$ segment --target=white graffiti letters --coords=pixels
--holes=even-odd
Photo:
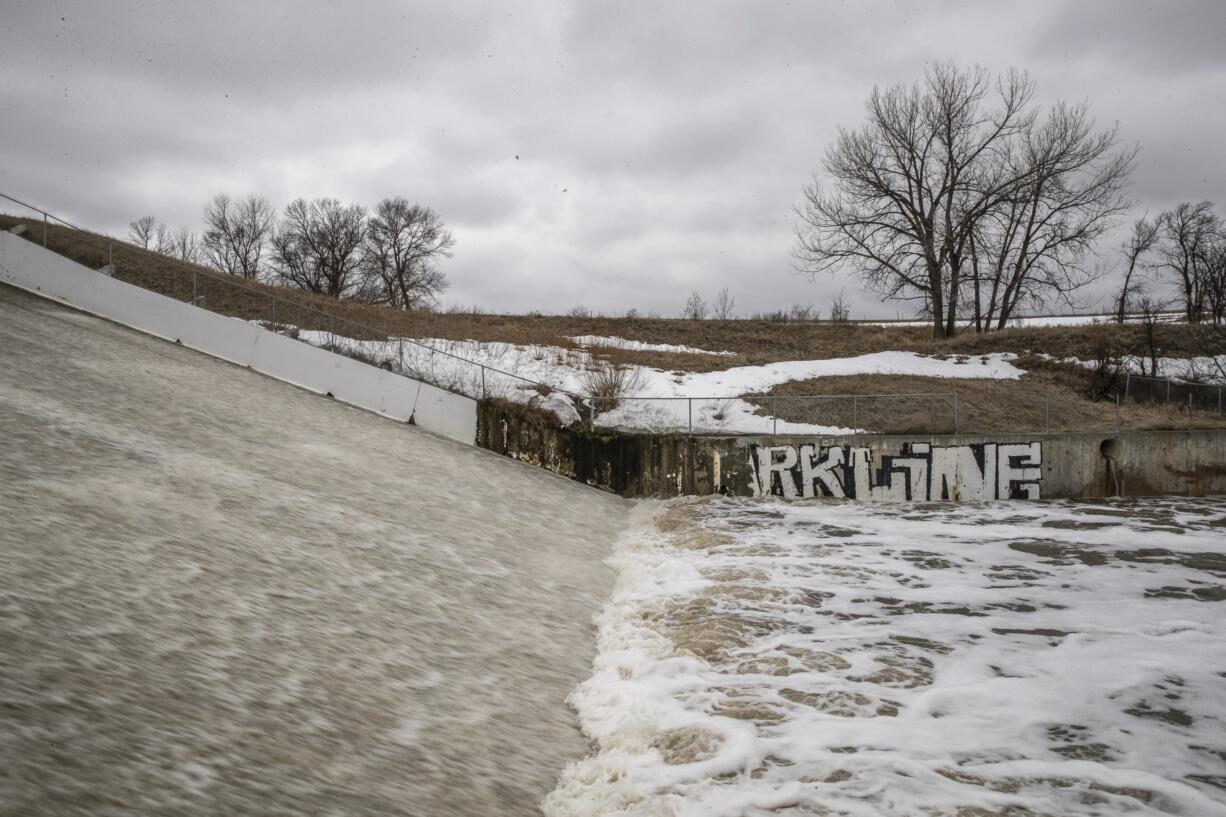
[[[871,447],[834,446],[822,448],[816,445],[752,446],[753,486],[756,495],[774,494],[788,498],[824,496],[880,501],[935,500],[1038,499],[1040,494],[1042,456],[1041,443],[978,443],[956,446],[935,446],[926,442],[903,443],[900,454],[880,454],[880,464],[875,466]]]

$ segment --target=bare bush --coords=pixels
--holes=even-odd
[[[707,317],[708,311],[708,305],[697,290],[692,291],[682,311],[681,317],[684,319],[697,320],[703,320]]]
[[[847,302],[844,290],[840,290],[839,294],[835,298],[832,303],[830,311],[830,321],[837,323],[845,323],[850,321],[850,306]]]
[[[602,360],[593,360],[582,376],[583,388],[591,399],[592,407],[596,413],[603,413],[616,408],[621,404],[621,400],[640,388],[642,384],[642,372],[637,368],[613,364]]]
[[[717,294],[712,306],[713,316],[719,320],[727,320],[731,318],[735,301],[731,295],[728,287],[723,287]]]

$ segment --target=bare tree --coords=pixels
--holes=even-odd
[[[225,194],[219,194],[206,205],[204,212],[205,228],[200,249],[205,261],[219,270],[248,279],[256,279],[259,274],[264,251],[272,233],[275,214],[267,199],[253,194],[236,201]]]
[[[139,244],[143,249],[148,249],[151,242],[154,238],[157,222],[155,216],[143,216],[129,223],[129,239],[135,244]]]
[[[437,259],[450,256],[455,242],[453,234],[443,226],[441,218],[433,209],[410,203],[404,198],[397,197],[381,200],[368,221],[363,256],[364,271],[379,285],[379,300],[399,309],[412,309],[433,301],[448,285],[443,273],[437,269]]]
[[[1130,204],[1124,194],[1137,149],[1118,149],[1118,132],[1115,128],[1095,133],[1086,105],[1070,106],[1058,102],[1043,121],[1027,126],[1012,146],[1008,175],[1017,180],[1013,192],[983,214],[969,234],[974,320],[980,331],[1004,328],[1022,303],[1040,307],[1052,296],[1070,303],[1070,294],[1093,281],[1097,274],[1080,262]],[[986,282],[981,279],[985,267],[990,273]]]
[[[1165,347],[1160,337],[1159,327],[1162,319],[1163,304],[1155,302],[1150,297],[1142,297],[1137,305],[1143,343],[1150,366],[1148,372],[1149,377],[1157,377],[1159,362]],[[1144,359],[1141,363],[1142,375],[1147,374]]]
[[[1205,252],[1205,278],[1203,286],[1205,311],[1206,315],[1215,325],[1226,322],[1226,234],[1219,234]]]
[[[1158,241],[1159,231],[1159,222],[1144,216],[1134,222],[1132,231],[1121,248],[1127,263],[1124,278],[1117,301],[1116,310],[1117,323],[1123,324],[1137,288],[1137,283],[1134,276],[1141,258],[1152,250]]]
[[[334,198],[323,198],[310,202],[300,198],[286,206],[284,218],[272,236],[272,257],[278,276],[286,283],[306,291],[335,298],[375,298],[377,291],[360,272],[363,257],[361,251],[366,235],[366,211],[359,205],[343,205]]]
[[[703,320],[707,317],[708,311],[708,305],[702,298],[699,292],[697,290],[692,291],[682,311],[682,318],[693,320]]]
[[[723,287],[717,294],[712,306],[713,316],[719,320],[727,320],[731,318],[734,305],[734,299],[731,295],[728,287]]]
[[[1016,304],[1053,291],[1065,293],[1086,282],[1076,274],[1075,260],[1103,230],[1124,203],[1119,195],[1131,167],[1132,151],[1115,152],[1116,132],[1094,133],[1085,108],[1057,105],[1041,124],[1031,107],[1035,87],[1026,74],[1011,69],[993,85],[985,69],[961,70],[946,62],[929,68],[922,83],[873,91],[866,105],[868,120],[859,131],[840,130],[822,165],[831,187],[829,191],[817,176],[804,190],[794,253],[796,269],[813,275],[847,264],[884,297],[927,301],[936,338],[953,334],[963,293],[982,300],[985,286],[996,285],[992,319],[978,325],[1004,325]]]
[[[1169,272],[1182,292],[1186,318],[1189,323],[1199,322],[1203,317],[1207,295],[1206,286],[1212,287],[1211,259],[1215,245],[1219,242],[1222,223],[1208,200],[1197,203],[1184,202],[1159,216],[1161,236],[1158,250],[1162,260],[1160,266]]]
[[[840,290],[838,294],[832,302],[830,312],[830,321],[838,323],[847,323],[850,319],[850,306],[847,302],[844,290]]]
[[[180,227],[168,233],[165,240],[166,249],[158,251],[184,261],[195,262],[199,256],[199,241],[197,235],[186,227]]]

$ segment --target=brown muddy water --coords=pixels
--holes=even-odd
[[[432,436],[0,286],[0,815],[530,815],[565,765],[588,751],[565,697],[590,670],[594,634],[591,619],[611,587],[612,573],[603,564],[627,503],[534,469]]]

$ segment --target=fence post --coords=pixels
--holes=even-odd
[[[1124,394],[1125,399],[1129,396],[1130,382],[1130,371],[1126,371],[1126,378]]]
[[[1171,382],[1168,378],[1166,384],[1166,402],[1169,406],[1170,400],[1170,392]]]
[[[1116,393],[1115,400],[1115,430],[1117,434],[1120,432],[1120,396]]]
[[[692,436],[692,421],[693,417],[692,410],[693,397],[689,397],[687,400],[687,436]]]
[[[486,399],[487,395],[486,390],[486,374],[484,365],[480,364],[481,378],[481,393],[482,399]],[[401,357],[403,357],[403,338],[400,342],[401,346]]]
[[[772,397],[772,436],[777,435],[777,423],[778,419],[777,404],[777,397]]]
[[[958,395],[956,391],[953,394],[953,405],[954,427],[954,433],[957,434],[960,432],[959,407]]]

